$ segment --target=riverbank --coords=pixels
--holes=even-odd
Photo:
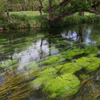
[[[1,30],[6,29],[23,29],[28,28],[43,27],[49,27],[48,21],[40,18],[40,15],[38,11],[33,11],[35,12],[31,11],[22,11],[20,12],[10,12],[10,19],[11,19],[10,23],[7,23],[6,21],[6,17],[0,18],[1,21],[0,22],[1,26],[0,24],[0,28]],[[93,23],[100,22],[100,14],[98,15],[97,15],[90,13],[85,12],[84,15],[85,16],[80,16],[79,13],[77,13],[73,15],[66,17],[58,23],[56,25],[57,27],[61,27],[69,25],[77,24],[86,23]],[[46,16],[46,14],[43,15]]]

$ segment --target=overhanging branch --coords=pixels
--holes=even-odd
[[[67,12],[63,14],[58,17],[55,17],[54,20],[60,21],[62,19],[67,16],[73,15],[74,14],[78,12],[81,12],[79,11],[75,11],[70,13]],[[96,13],[94,14],[99,14],[97,10],[85,10],[85,12]]]

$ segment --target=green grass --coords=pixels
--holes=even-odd
[[[10,12],[11,22],[12,23],[7,23],[1,22],[1,25],[5,27],[5,29],[16,29],[27,28],[42,27],[49,27],[48,21],[40,18],[40,14],[39,11],[20,11],[18,12]],[[92,13],[84,12],[84,16],[79,16],[79,13],[76,13],[70,16],[66,17],[59,22],[57,23],[56,24],[57,27],[62,27],[66,25],[70,25],[84,23],[92,23],[100,21],[100,14],[98,15],[96,15]],[[44,14],[43,12],[43,16],[46,16],[45,12]]]

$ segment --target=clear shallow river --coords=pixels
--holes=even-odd
[[[4,82],[6,84],[8,84],[8,88],[11,84],[9,81],[9,80],[13,82],[13,76],[17,74],[19,78],[19,82],[22,78],[23,81],[19,84],[18,82],[17,86],[24,82],[27,83],[28,77],[30,82],[31,81],[30,70],[32,70],[30,66],[33,62],[35,66],[36,65],[42,60],[48,58],[46,57],[57,55],[61,55],[61,53],[66,51],[74,47],[82,48],[86,48],[88,46],[98,47],[99,48],[100,44],[100,24],[95,24],[91,25],[80,25],[67,27],[63,28],[51,29],[33,29],[27,30],[29,29],[6,31],[0,32],[0,84],[3,89]],[[98,69],[98,70],[88,74],[92,77],[89,79],[84,80],[80,79],[80,80],[88,82],[85,85],[80,88],[76,95],[74,93],[74,96],[68,99],[72,100],[99,100],[100,92],[98,89],[100,89],[100,69]],[[48,100],[44,94],[38,94],[40,93],[39,91],[35,93],[35,96],[31,95],[31,94],[24,98],[24,97],[20,99],[21,98],[15,97],[19,95],[14,94],[14,96],[11,96],[11,95],[16,92],[12,92],[15,90],[11,90],[9,89],[1,95],[0,96],[2,96],[3,94],[3,97],[0,97],[1,99],[2,100],[23,100],[23,98],[27,100]],[[99,91],[94,96],[94,99],[91,99],[93,98],[89,95],[93,95],[92,93],[97,92],[95,91]],[[63,98],[58,99],[58,98],[53,99],[56,100],[67,100],[67,99]],[[22,74],[25,74],[25,77],[20,77],[24,75]],[[23,88],[19,88],[19,91],[23,90],[21,89]],[[40,67],[44,65],[39,64]],[[99,52],[99,50],[98,48],[97,55]],[[14,82],[15,86],[17,85]],[[1,93],[3,91],[1,90],[0,90]],[[20,93],[20,94],[24,94],[25,92],[24,93]],[[21,73],[21,75],[20,75],[20,71]],[[28,86],[24,85],[26,86],[24,88]],[[26,94],[28,94],[27,91]],[[10,94],[9,92],[10,90]]]

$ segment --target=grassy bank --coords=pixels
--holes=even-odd
[[[49,27],[49,25],[47,21],[43,19],[40,18],[40,15],[38,11],[33,11],[35,12],[31,11],[23,11],[19,12],[10,12],[11,21],[12,22],[8,23],[4,21],[5,20],[7,19],[3,17],[4,18],[1,18],[1,20],[3,19],[3,21],[0,22],[1,23],[1,27],[4,27],[6,29],[14,29],[27,28],[42,27]],[[56,26],[60,26],[60,27],[62,26],[75,24],[84,23],[90,23],[99,22],[100,20],[100,15],[97,15],[90,13],[85,12],[84,15],[85,16],[79,16],[79,14],[77,13],[73,15],[66,17],[58,23],[57,22]],[[45,14],[44,15],[45,17]]]

